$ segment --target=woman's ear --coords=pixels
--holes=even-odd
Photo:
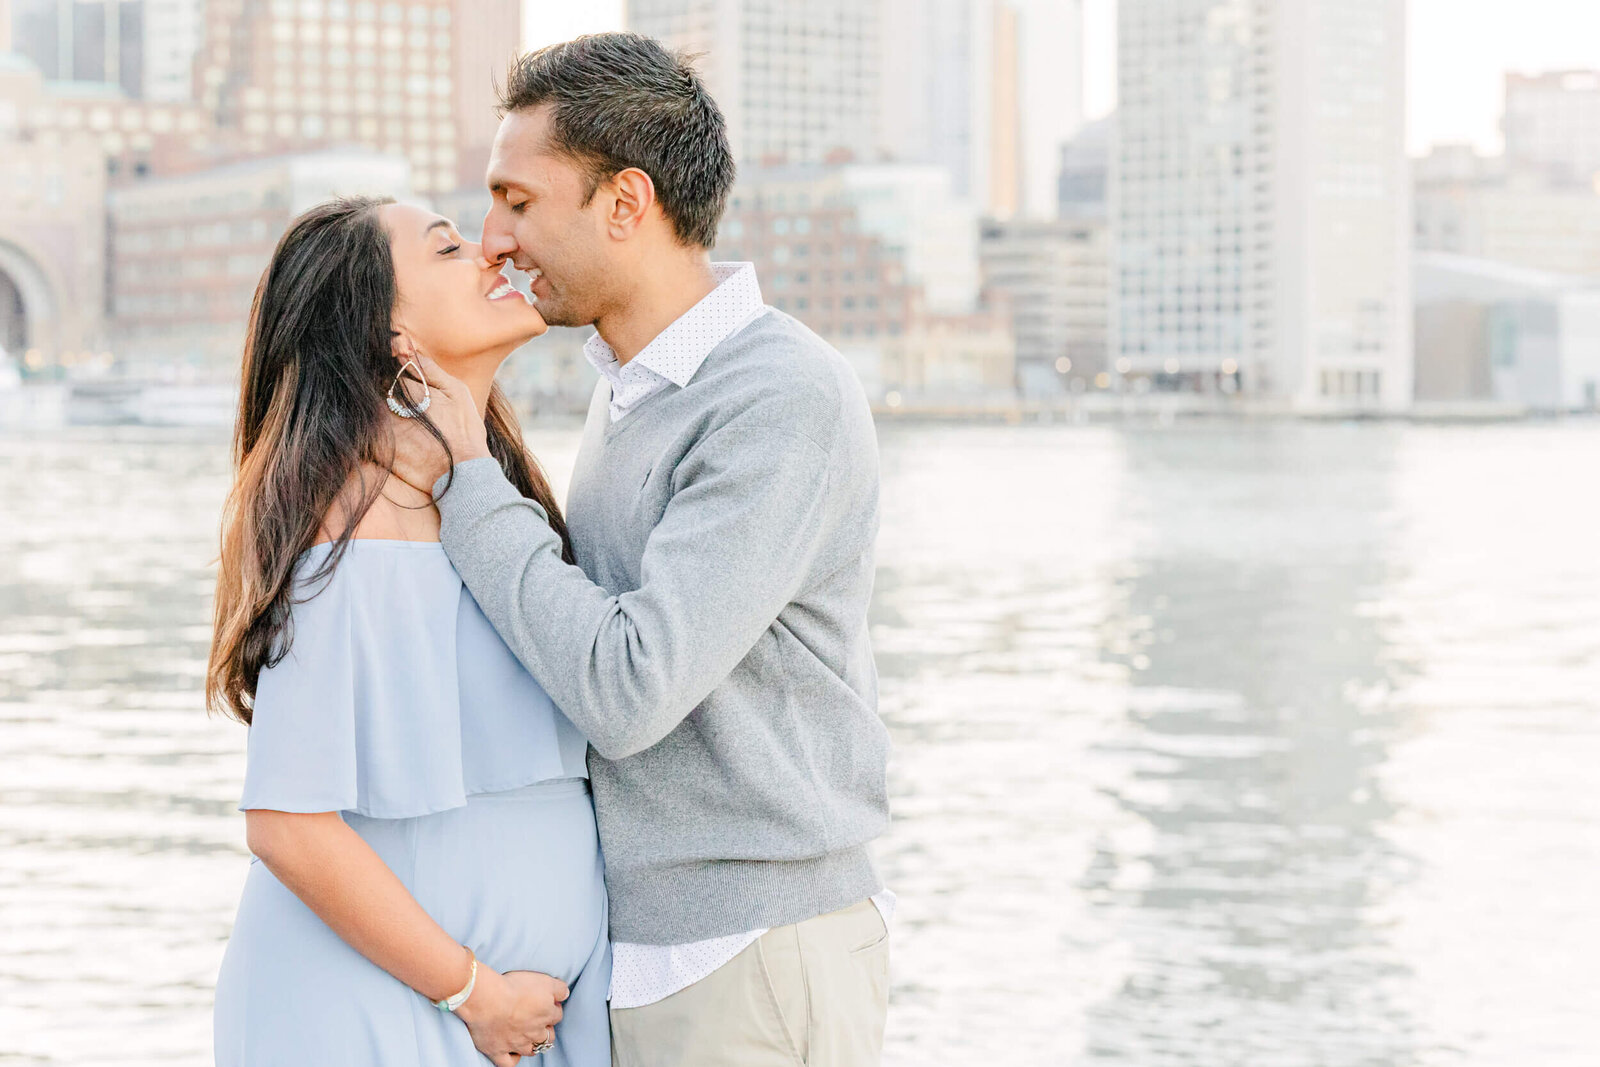
[[[417,350],[415,344],[403,330],[396,328],[391,330],[391,352],[397,362],[402,364],[407,361],[415,358]]]

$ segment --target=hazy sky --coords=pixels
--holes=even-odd
[[[1436,141],[1471,141],[1486,149],[1498,147],[1503,75],[1506,70],[1536,71],[1563,68],[1600,68],[1600,0],[1410,0],[1410,142],[1414,151]],[[622,25],[623,0],[526,0],[528,44],[537,45]],[[1090,116],[1103,114],[1114,102],[1115,0],[1086,0],[1085,99]]]

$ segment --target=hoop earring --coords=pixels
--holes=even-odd
[[[401,367],[386,396],[387,405],[395,415],[404,418],[414,418],[427,411],[431,404],[431,390],[420,368],[413,359],[408,359]],[[424,387],[424,395],[419,402],[412,404],[408,395],[403,403],[395,394],[408,367],[414,369],[418,378],[422,380]]]

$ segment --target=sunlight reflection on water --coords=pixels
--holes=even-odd
[[[873,629],[894,753],[895,828],[879,852],[899,905],[887,1063],[1223,1065],[1591,1064],[1600,1041],[1599,789],[1600,577],[1600,501],[1574,473],[1600,469],[1600,425],[1570,423],[1473,428],[1288,424],[1061,428],[893,427],[884,430],[884,521]],[[0,994],[0,1064],[207,1064],[210,989],[245,869],[238,796],[245,731],[200,711],[216,514],[226,483],[226,443],[215,435],[77,430],[42,439],[0,438]],[[560,486],[570,468],[576,433],[541,429],[529,438]]]

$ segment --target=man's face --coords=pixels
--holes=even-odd
[[[578,165],[548,149],[549,106],[506,114],[494,140],[486,178],[493,200],[483,226],[483,253],[492,262],[508,259],[518,270],[540,272],[531,285],[541,316],[551,325],[582,326],[593,324],[604,312],[611,279],[616,275],[609,260],[614,251],[604,223],[613,199],[603,183],[586,205],[584,201],[590,179]]]

